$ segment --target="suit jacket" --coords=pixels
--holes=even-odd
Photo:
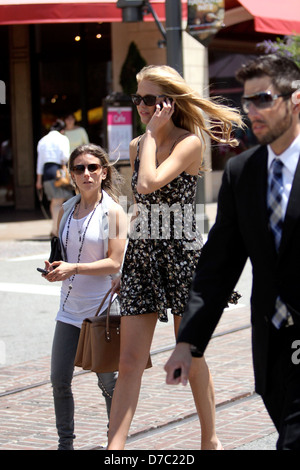
[[[235,286],[249,256],[253,269],[253,278],[251,302],[252,343],[256,391],[261,394],[265,392],[268,361],[272,356],[269,340],[270,329],[275,327],[271,323],[276,298],[279,294],[293,313],[294,321],[300,322],[300,172],[300,158],[296,171],[286,213],[279,253],[276,253],[272,235],[269,228],[267,210],[267,168],[268,152],[266,146],[257,146],[229,160],[224,171],[222,183],[219,195],[217,216],[215,224],[211,230],[200,257],[193,281],[189,301],[179,331],[178,342],[187,342],[197,347],[198,351],[204,351],[222,314],[228,298]]]

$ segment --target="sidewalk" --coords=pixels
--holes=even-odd
[[[215,387],[217,432],[225,450],[232,450],[261,439],[274,433],[274,428],[265,410],[260,398],[253,394],[253,380],[250,344],[250,329],[246,328],[230,334],[213,338],[207,351],[206,358],[214,380]],[[57,441],[54,418],[51,387],[49,381],[49,372],[50,358],[46,357],[31,363],[24,363],[0,369],[0,450],[55,450]],[[153,367],[145,371],[139,403],[131,429],[126,450],[198,450],[200,445],[200,431],[190,387],[173,387],[165,385],[165,375],[163,367],[171,352],[167,352],[153,355]],[[105,441],[107,420],[104,402],[97,386],[96,376],[92,373],[85,373],[75,376],[73,385],[76,407],[75,425],[77,438],[75,444],[77,450],[86,450],[95,448]],[[241,307],[226,310],[216,333],[246,325],[249,319],[248,310]],[[173,344],[172,326],[158,325],[153,344],[152,351]],[[4,394],[15,389],[13,394]]]
[[[241,304],[226,310],[208,347],[206,357],[215,384],[216,418],[217,432],[225,450],[242,449],[275,449],[276,433],[260,398],[254,393],[251,351],[251,330],[249,326],[250,317],[249,308]],[[190,387],[173,387],[165,385],[165,374],[163,367],[171,353],[174,342],[172,321],[166,324],[158,323],[152,347],[152,357],[153,367],[145,371],[138,406],[125,450],[196,450],[200,448],[200,429]],[[57,443],[51,386],[49,382],[50,357],[46,356],[31,362],[17,364],[9,367],[0,367],[0,450],[56,450]],[[94,373],[83,373],[77,368],[73,384],[76,408],[75,423],[76,435],[75,448],[79,450],[95,449],[106,440],[107,417],[103,398],[97,386],[97,381]],[[0,240],[16,246],[20,246],[20,240],[46,240],[49,232],[50,221],[45,220],[31,220],[31,221],[0,223]]]

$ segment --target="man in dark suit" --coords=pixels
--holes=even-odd
[[[237,73],[237,79],[244,84],[243,107],[249,118],[253,132],[260,144],[229,160],[226,166],[219,195],[217,217],[201,255],[194,278],[187,307],[180,328],[176,347],[165,367],[169,384],[186,383],[192,354],[199,357],[203,354],[226,305],[226,301],[236,284],[249,256],[253,269],[253,279],[251,305],[253,359],[256,391],[262,396],[266,407],[279,433],[277,449],[300,449],[300,366],[295,349],[300,343],[300,121],[300,70],[293,61],[278,55],[266,55],[258,58],[243,66]],[[175,369],[181,369],[181,375],[174,378]]]

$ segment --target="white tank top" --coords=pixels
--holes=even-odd
[[[72,289],[65,303],[65,299],[69,290],[70,280],[68,279],[62,282],[60,305],[56,320],[76,326],[80,328],[84,319],[88,317],[94,316],[104,296],[111,287],[111,276],[83,275],[75,275],[72,285]],[[105,247],[107,243],[102,225],[103,213],[103,206],[99,203],[91,219],[87,228],[80,258],[80,263],[87,263],[103,259],[107,256],[105,252]],[[79,238],[78,230],[81,226],[81,237],[91,216],[91,213],[82,219],[76,220],[69,216],[65,224],[62,235],[62,240],[65,247],[68,228],[68,224],[70,220],[67,248],[67,260],[71,263],[77,263],[79,250],[81,245]],[[102,309],[102,313],[107,308],[109,299],[107,299]]]

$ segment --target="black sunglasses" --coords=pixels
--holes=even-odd
[[[274,103],[278,98],[283,97],[291,96],[292,92],[284,94],[278,94],[274,95],[269,91],[265,92],[261,92],[255,93],[251,95],[246,95],[242,97],[242,105],[243,111],[247,114],[249,113],[249,109],[251,104],[252,104],[258,109],[266,109],[272,107]]]
[[[150,95],[146,95],[143,97],[138,94],[132,94],[131,97],[132,101],[136,106],[140,105],[141,101],[143,101],[146,106],[154,106],[156,103],[157,98],[161,98],[166,96],[164,95],[157,95],[157,96],[149,94]]]
[[[73,172],[77,175],[80,175],[84,173],[86,168],[88,169],[89,173],[94,173],[101,168],[101,165],[96,163],[90,163],[92,164],[85,165],[81,164],[73,166],[71,170]]]

